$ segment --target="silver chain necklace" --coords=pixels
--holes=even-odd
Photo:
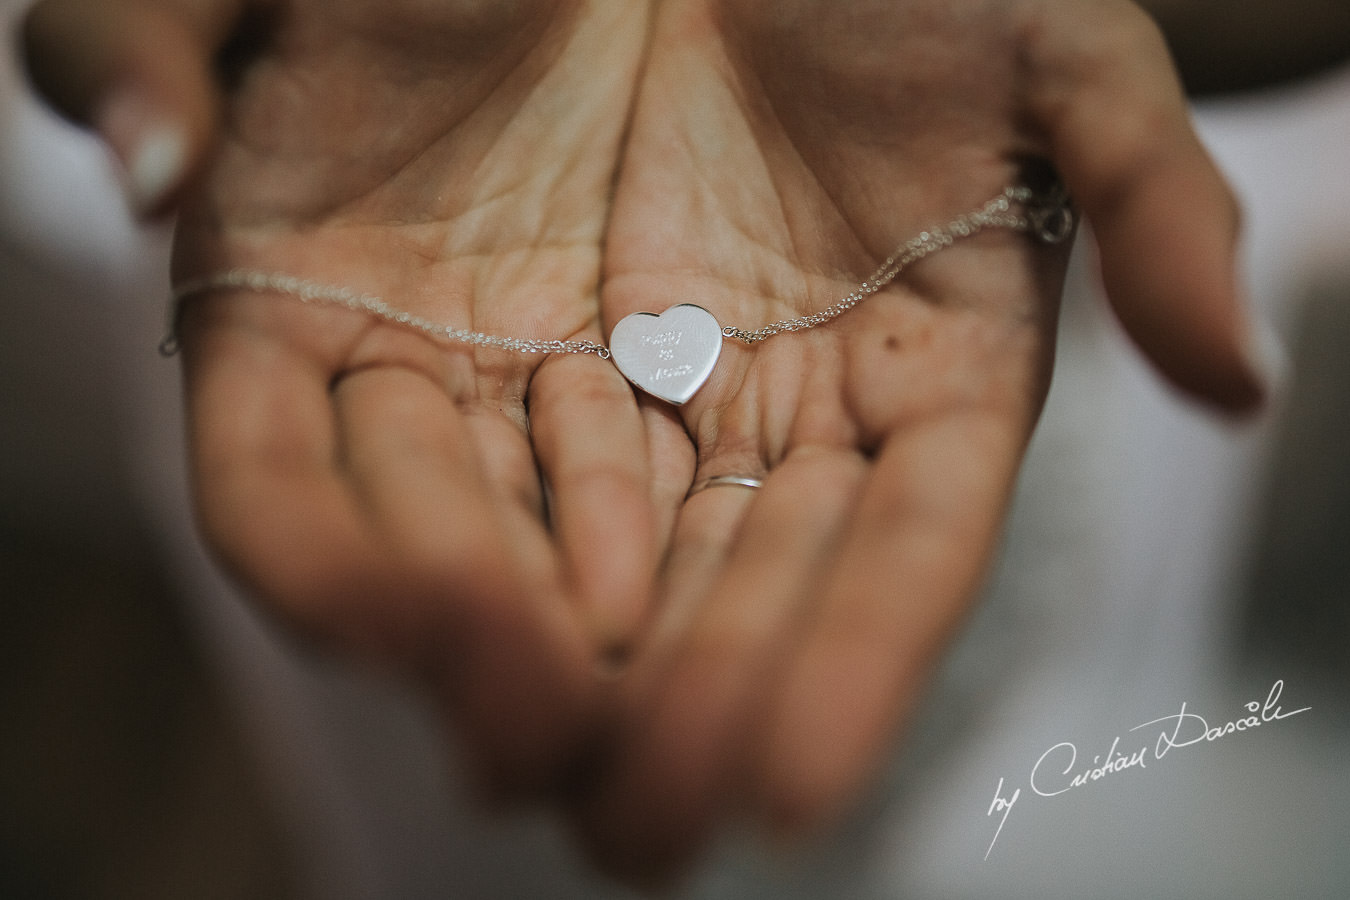
[[[918,261],[963,239],[993,228],[1029,233],[1045,244],[1059,244],[1072,233],[1076,218],[1061,187],[1040,195],[1023,186],[1013,186],[978,209],[941,226],[925,230],[902,245],[851,293],[823,310],[804,316],[778,321],[753,330],[720,325],[708,310],[693,304],[676,305],[659,314],[640,312],[624,317],[612,331],[609,346],[589,340],[549,340],[501,336],[444,325],[398,308],[375,296],[282,274],[240,269],[231,270],[180,283],[172,290],[174,324],[159,348],[164,355],[173,355],[179,348],[176,325],[179,307],[188,298],[215,290],[233,289],[284,294],[305,302],[339,306],[425,333],[440,340],[522,354],[591,354],[613,362],[630,382],[644,391],[678,406],[689,400],[713,372],[724,339],[753,345],[778,334],[815,328],[832,321],[891,283],[901,272]]]

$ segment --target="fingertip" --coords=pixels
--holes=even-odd
[[[1158,272],[1146,279],[1150,284],[1125,286],[1120,279],[1108,280],[1107,288],[1116,315],[1127,334],[1160,375],[1182,395],[1225,416],[1240,420],[1254,415],[1264,407],[1278,379],[1280,370],[1278,342],[1265,326],[1252,318],[1237,292],[1221,287],[1226,278],[1219,272],[1192,279],[1185,278],[1184,264],[1173,266],[1158,261]]]
[[[23,38],[26,67],[35,89],[58,113],[99,132],[117,163],[129,205],[138,217],[149,218],[167,213],[207,151],[216,121],[215,90],[210,70],[216,26],[177,17],[171,10],[148,4],[104,5],[72,0],[49,0],[36,5],[24,23]]]
[[[1237,412],[1242,413],[1252,413],[1262,410],[1284,393],[1289,380],[1292,363],[1283,340],[1273,326],[1265,319],[1257,317],[1249,319],[1249,326],[1240,348],[1244,365],[1255,383],[1255,399]]]
[[[93,123],[120,164],[123,187],[132,210],[140,217],[148,218],[164,212],[170,198],[183,183],[191,162],[192,146],[189,128],[181,119],[148,99],[145,92],[134,87],[127,87],[112,93],[95,114]]]
[[[800,688],[790,688],[776,710],[776,719],[770,731],[756,799],[757,811],[771,845],[786,853],[837,827],[855,809],[870,780],[876,776],[889,732],[879,725],[876,714],[869,715],[863,702],[822,691],[818,697],[800,694]]]
[[[1101,277],[1115,314],[1129,336],[1165,379],[1183,394],[1226,415],[1241,418],[1259,411],[1269,394],[1274,362],[1267,360],[1260,325],[1254,322],[1240,285],[1238,249],[1240,213],[1226,183],[1202,150],[1154,167],[1147,175],[1132,182],[1123,201],[1099,209],[1093,223],[1100,255]]]
[[[1237,273],[1241,209],[1236,197],[1193,127],[1189,106],[1160,33],[1151,21],[1128,3],[1093,7],[1100,16],[1089,37],[1083,23],[1057,19],[1037,32],[1031,110],[1049,138],[1049,152],[1096,235],[1103,282],[1117,316],[1131,338],[1166,379],[1187,396],[1235,418],[1260,410],[1271,389],[1266,360],[1242,302]]]
[[[1175,334],[1164,340],[1135,338],[1163,378],[1185,397],[1222,415],[1237,420],[1249,418],[1265,407],[1272,392],[1271,369],[1277,365],[1265,347],[1265,340],[1254,336],[1259,331],[1240,324],[1231,336],[1217,337],[1212,334]]]

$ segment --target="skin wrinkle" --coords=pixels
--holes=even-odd
[[[383,194],[403,179],[420,179],[419,164],[438,168],[434,158],[453,143],[457,151],[463,143],[452,140],[456,132],[480,130],[477,119],[488,108],[488,115],[501,120],[503,129],[512,117],[498,113],[500,92],[507,89],[521,97],[511,108],[518,111],[534,88],[548,76],[556,59],[564,53],[575,23],[564,29],[540,27],[535,35],[511,42],[511,58],[489,78],[474,76],[455,96],[464,109],[435,133],[426,135],[419,141],[397,141],[385,135],[380,147],[410,146],[403,156],[388,159],[372,170],[369,151],[351,160],[339,181],[351,182],[355,173],[367,187],[354,186],[342,199],[328,196],[322,205],[311,199],[308,209],[271,214],[272,223],[303,229],[353,219],[372,224],[367,207],[376,188]],[[289,56],[324,60],[328,55],[325,47],[311,48],[308,43],[317,39],[313,33],[295,35],[283,31],[279,56],[258,62],[238,94],[246,100],[249,80],[265,82],[270,100],[264,111],[271,118],[313,108],[311,98],[331,95],[330,73],[313,66],[301,69],[287,66]],[[446,73],[434,70],[425,57],[405,58],[401,65],[415,69],[392,97],[416,111],[429,104],[438,107]],[[243,164],[256,169],[259,161],[288,155],[270,138],[284,131],[267,120],[255,121],[260,110],[250,106],[249,120],[226,125],[252,160]],[[370,60],[383,77],[371,82],[378,85],[389,81],[387,64],[367,53],[364,42],[350,41],[357,56]],[[426,85],[427,101],[407,100],[410,85]],[[424,209],[425,221],[455,219],[454,213]],[[492,144],[479,149],[473,170],[492,154]],[[275,94],[289,83],[290,99],[278,105]],[[308,159],[310,143],[293,151],[299,160]],[[552,44],[544,58],[536,58],[540,47]],[[446,68],[457,76],[463,67],[451,63]],[[328,29],[316,37],[324,38],[337,29]],[[342,165],[342,161],[327,157],[327,163]],[[269,224],[265,221],[244,221],[251,225]],[[239,209],[230,208],[237,220]],[[330,122],[325,127],[331,130],[336,123]],[[269,197],[262,205],[275,202]]]
[[[576,141],[577,146],[569,151],[568,157],[563,161],[551,156],[554,164],[549,167],[556,172],[551,182],[538,193],[544,196],[554,196],[564,186],[573,182],[577,170],[585,167],[590,161],[590,150],[580,141]],[[525,169],[517,175],[515,184],[503,185],[497,193],[478,199],[474,206],[450,221],[453,223],[479,213],[486,218],[492,218],[490,208],[494,202],[512,199],[516,193],[529,194],[524,188],[536,181],[535,169]],[[524,242],[530,247],[545,248],[561,244],[563,239],[546,237],[548,230],[547,204],[530,204],[540,211],[537,228],[528,235],[529,240]],[[579,223],[575,228],[585,228],[585,239],[576,239],[576,244],[594,245],[598,241],[608,220],[609,211],[606,207],[599,224]],[[611,184],[616,176],[618,167],[616,162],[609,177]],[[484,158],[492,156],[490,150]]]
[[[774,359],[766,359],[763,364],[764,368],[772,367],[780,372],[784,369],[794,369],[787,378],[762,377],[763,368],[755,373],[754,386],[757,392],[765,390],[760,385],[775,384],[774,394],[782,394],[783,403],[764,402],[756,408],[759,436],[758,449],[765,471],[772,472],[782,460],[784,448],[791,445],[790,424],[800,406],[803,392],[804,369],[795,369],[793,357],[798,355],[791,350],[784,350]]]
[[[586,324],[579,325],[567,336],[571,336],[573,332],[574,333],[579,333],[595,320],[594,312],[590,318],[589,322],[586,322]],[[433,255],[428,252],[420,251],[420,255],[423,255],[423,258],[429,260],[433,259]],[[524,391],[513,391],[512,397],[513,401],[518,401],[517,393],[518,394],[524,393]],[[458,393],[460,394],[456,394],[456,401],[463,403],[464,399],[462,393]],[[522,417],[522,413],[521,416],[513,416],[513,418],[517,418],[518,421]],[[529,248],[530,252],[535,252],[535,248]],[[450,225],[447,225],[447,232],[450,227]],[[478,388],[482,392],[482,386]],[[489,350],[484,352],[490,352]],[[598,267],[598,261],[597,264]]]
[[[1046,90],[1045,42],[1050,39],[1046,36],[1053,26],[1047,23],[1044,9],[1033,4],[1017,2],[1010,5],[1014,74],[1013,83],[1017,88],[1011,108],[1015,111],[1014,135],[1026,145],[1020,151],[1014,148],[1012,158],[1019,161],[1019,169],[1026,169],[1026,160],[1034,160],[1041,166],[1053,171],[1049,158],[1054,155],[1048,123],[1059,120],[1065,100],[1050,105],[1045,98]],[[1034,85],[1038,87],[1034,94],[1030,87]]]
[[[852,450],[858,447],[860,440],[858,422],[847,402],[831,402],[826,385],[845,383],[849,366],[847,341],[840,341],[845,346],[840,352],[831,354],[832,370],[826,378],[813,377],[803,381],[811,401],[801,404],[785,433],[789,436],[781,453],[784,460],[796,449],[841,449]],[[811,371],[817,372],[820,367],[814,366]]]
[[[704,189],[700,194],[700,198],[711,197],[713,201],[709,205],[717,211],[705,214],[702,218],[709,220],[716,219],[728,227],[732,233],[728,237],[748,246],[744,255],[747,260],[765,256],[787,263],[787,259],[781,250],[772,247],[770,238],[757,236],[738,217],[727,212],[722,192],[722,185],[713,182],[714,174],[706,171],[704,166],[698,164],[696,153],[690,152],[687,165]],[[756,277],[748,273],[738,289],[757,300],[776,299],[776,294],[766,290],[763,276]],[[715,277],[719,287],[736,290],[724,273]],[[748,262],[746,267],[752,270],[762,269],[763,265],[756,262]],[[717,313],[719,322],[725,311]],[[702,272],[702,268],[692,268],[696,272]],[[675,270],[670,274],[681,274],[680,270]],[[763,165],[765,175],[769,167]]]
[[[523,431],[527,430],[524,411],[524,398],[530,376],[518,377],[515,373],[516,359],[495,350],[446,344],[351,311],[352,321],[360,326],[335,357],[343,362],[335,364],[337,371],[329,386],[331,391],[344,380],[368,371],[377,371],[393,367],[415,372],[434,383],[463,414],[477,412],[476,405],[486,400],[493,403]],[[488,354],[498,357],[491,366],[480,362],[466,368],[469,357]],[[537,368],[542,356],[530,359]],[[334,313],[349,312],[335,308]]]
[[[724,40],[722,47],[728,52],[734,75],[733,82],[741,89],[736,94],[737,103],[745,119],[757,133],[755,139],[766,174],[773,185],[788,246],[787,250],[770,247],[766,239],[757,238],[742,227],[737,228],[741,235],[770,253],[799,283],[799,290],[789,290],[781,280],[774,280],[762,273],[754,287],[761,298],[781,302],[787,310],[783,317],[793,317],[812,311],[812,280],[802,263],[810,260],[814,272],[840,282],[848,278],[847,270],[836,268],[831,272],[826,270],[827,263],[811,260],[816,254],[807,249],[817,247],[828,227],[820,223],[821,212],[830,212],[835,223],[850,233],[859,248],[864,246],[839,200],[811,171],[801,147],[793,137],[772,97],[745,53],[740,54],[739,64],[730,54],[732,48]],[[823,209],[815,208],[806,219],[813,240],[803,240],[786,200],[796,192],[784,190],[786,175],[777,175],[778,167],[769,164],[769,154],[765,148],[776,145],[786,146],[796,163],[794,170],[811,176],[808,188],[815,187],[827,200]],[[759,327],[766,323],[743,327]]]
[[[767,472],[765,448],[751,436],[754,430],[738,426],[733,418],[733,408],[728,400],[727,407],[710,409],[699,419],[696,437],[698,466],[694,480],[728,474],[759,477]],[[757,405],[742,395],[738,400],[741,405],[750,405],[749,416],[762,415]]]
[[[802,247],[794,229],[781,179],[776,173],[776,168],[770,164],[764,132],[768,131],[767,127],[753,128],[762,120],[755,115],[755,105],[750,102],[750,92],[746,90],[744,72],[739,72],[734,82],[743,89],[735,96],[746,120],[756,132],[755,142],[759,150],[762,167],[773,188],[778,213],[784,223],[783,236],[788,247],[771,247],[767,237],[757,238],[742,224],[736,223],[737,232],[753,245],[768,253],[771,265],[763,267],[752,288],[760,298],[782,304],[785,308],[784,317],[800,314],[810,295],[809,289],[798,292],[785,290],[781,278],[774,278],[769,272],[786,270],[790,275],[795,275],[794,281],[805,281],[801,268],[792,260],[803,258]],[[778,131],[792,150],[796,149],[783,131],[781,123],[774,122],[779,125]],[[787,298],[796,293],[799,301],[794,303]]]
[[[891,157],[899,159],[924,159],[938,156],[949,159],[960,155],[952,145],[968,146],[975,156],[969,166],[949,164],[948,168],[963,171],[990,170],[989,184],[1000,185],[1009,182],[1011,168],[1005,156],[985,158],[987,153],[977,148],[989,142],[990,136],[981,132],[972,132],[965,141],[946,137],[932,148],[926,148],[921,141],[909,140],[904,146],[897,146],[892,138],[883,141],[875,135],[875,122],[869,119],[858,124],[854,113],[842,119],[839,111],[845,105],[832,95],[836,92],[845,99],[853,97],[861,84],[888,84],[890,80],[883,71],[876,77],[864,77],[870,70],[860,73],[830,69],[812,82],[825,83],[848,78],[848,84],[817,101],[812,108],[836,121],[834,132],[848,137],[848,145],[854,147],[886,147]],[[817,148],[813,154],[804,146],[798,146],[799,155],[805,160],[825,153],[827,158],[817,159],[814,169],[834,172],[843,182],[832,187],[820,183],[822,191],[833,200],[835,210],[841,210],[847,205],[839,197],[849,191],[848,180],[860,167],[846,158],[830,156],[831,144]],[[858,216],[843,218],[867,259],[878,260],[895,248],[890,242],[897,239],[884,228],[878,234],[875,228],[870,240],[865,239],[858,226]],[[772,39],[753,39],[743,27],[737,32],[741,34],[742,56],[761,68],[772,67],[785,68],[776,58],[765,60],[762,48],[773,44]],[[859,182],[857,192],[878,202],[870,204],[868,218],[885,221],[893,207],[905,208],[905,202],[880,204],[881,192],[870,190]],[[794,82],[790,90],[765,91],[771,106],[786,103],[789,107],[801,105],[800,92],[808,87]],[[903,101],[892,90],[868,106],[869,111],[879,105],[889,110],[915,108],[916,96]],[[951,202],[974,203],[968,196],[963,202],[956,198],[969,190],[957,192],[940,206],[927,203],[933,217],[951,215]],[[857,141],[852,133],[854,126],[865,126],[865,141]],[[891,65],[892,59],[888,57],[867,62],[867,66]],[[935,223],[917,220],[910,227],[918,229]],[[912,30],[932,28],[919,22]],[[766,29],[757,27],[754,37]],[[796,130],[808,132],[812,129],[804,127]],[[780,15],[771,23],[778,26]],[[792,58],[807,54],[797,53]],[[785,69],[788,75],[794,69]],[[1010,83],[1015,79],[1003,79]]]
[[[768,142],[765,137],[773,125],[775,135],[790,149],[797,164],[796,170],[810,174],[810,185],[827,200],[823,207],[813,203],[812,215],[806,217],[816,240],[802,241],[792,227],[793,217],[789,214],[785,198],[795,193],[780,188],[775,191],[791,247],[791,259],[782,254],[783,262],[802,277],[803,288],[801,299],[793,308],[797,315],[809,309],[813,292],[802,263],[810,260],[814,272],[837,281],[844,281],[852,277],[848,267],[830,267],[827,260],[816,261],[811,258],[817,255],[805,248],[818,246],[829,227],[821,223],[822,213],[830,212],[835,228],[843,228],[851,238],[860,258],[872,258],[874,264],[885,256],[868,253],[866,243],[854,225],[854,219],[846,214],[841,197],[825,185],[810,166],[802,145],[788,126],[780,106],[774,102],[772,93],[758,74],[747,49],[742,48],[736,83],[742,87],[741,107],[748,122],[763,122],[757,144],[762,147]],[[761,102],[753,105],[747,100],[753,90]],[[774,168],[767,165],[767,154],[763,154],[772,180],[779,183],[773,176]],[[753,79],[753,89],[746,84]],[[756,117],[756,110],[765,114]]]
[[[597,288],[597,296],[601,295],[605,276],[603,260],[607,237],[612,227],[614,211],[614,202],[624,170],[623,162],[627,157],[636,119],[640,89],[635,89],[630,93],[618,137],[617,152],[607,184],[605,196],[603,225],[599,246],[601,250],[602,261]],[[644,18],[644,32],[641,44],[639,61],[634,74],[634,85],[641,85],[647,77],[652,44],[654,39],[656,14],[650,8]],[[644,0],[649,6],[660,0]]]
[[[352,339],[340,356],[345,361],[339,365],[371,364],[361,357],[370,351],[370,347],[361,345],[363,336],[395,334],[427,342],[441,353],[457,359],[473,353],[480,360],[477,371],[490,377],[476,389],[478,395],[518,401],[525,391],[524,378],[531,377],[544,355],[519,357],[492,348],[476,348],[433,339],[388,323],[370,322],[366,316],[360,320],[370,326]],[[538,325],[531,326],[531,319],[511,320],[510,327],[491,314],[486,322],[474,311],[484,309],[483,296],[503,296],[521,293],[517,286],[491,287],[487,290],[466,286],[457,291],[448,286],[434,293],[439,296],[456,293],[481,298],[469,305],[470,316],[465,320],[454,321],[453,317],[444,324],[497,333],[510,332],[517,337],[575,337],[589,332],[595,323],[597,313],[595,304],[579,305],[570,299],[560,305],[563,310],[574,310],[578,321],[559,325],[549,318],[553,306],[537,315]],[[469,259],[469,272],[448,274],[457,281],[470,276],[481,284],[483,278],[493,276],[474,274],[480,268]],[[469,388],[461,384],[448,392],[456,401],[463,402],[474,395]],[[517,385],[506,393],[491,387],[494,378]],[[592,263],[562,260],[565,268],[591,269]],[[359,316],[339,308],[332,308],[332,314]],[[435,238],[425,238],[415,242],[420,246],[435,242]],[[404,302],[402,306],[420,308],[424,303]],[[422,267],[423,272],[440,262],[431,258],[430,265]],[[522,248],[518,253],[533,254],[535,248]],[[282,298],[279,302],[301,304],[289,298]],[[489,305],[492,310],[501,308],[500,301]],[[562,248],[561,256],[566,257],[570,248]],[[402,241],[404,252],[412,246]],[[419,252],[425,260],[433,254]],[[361,229],[353,228],[353,234],[360,234]],[[445,284],[445,277],[434,279]],[[391,295],[397,296],[397,285]]]
[[[472,9],[462,0],[453,5],[422,0],[388,0],[380,6],[378,15],[342,16],[342,9],[358,5],[327,0],[322,4],[329,16],[340,21],[345,19],[349,33],[362,35],[366,39],[382,39],[392,52],[403,54],[416,47],[419,39],[434,34],[429,50],[434,50],[453,60],[489,55],[485,49],[500,41],[501,37],[539,30],[542,24],[556,21],[575,22],[583,3],[552,0],[545,2],[503,2],[499,0],[482,0]],[[428,9],[434,9],[442,17],[453,17],[454,21],[444,21],[439,28],[428,29],[425,25]],[[418,7],[412,12],[399,8]],[[406,22],[420,24],[397,27]]]
[[[887,336],[879,341],[896,340],[907,350],[903,357],[874,351],[875,344],[864,344],[853,349],[846,364],[844,378],[848,387],[842,395],[844,407],[852,421],[856,423],[864,445],[874,453],[894,434],[904,434],[911,426],[925,422],[940,409],[966,405],[955,398],[941,399],[941,393],[930,389],[920,398],[905,387],[915,379],[906,376],[917,367],[927,373],[931,382],[935,369],[923,364],[935,355],[935,334],[948,332],[951,326],[950,316],[935,310],[930,310],[919,317],[908,311],[902,318],[893,316],[878,329],[874,323],[871,329]],[[893,385],[891,396],[879,399],[874,392],[869,392],[858,385],[858,381]],[[969,342],[962,340],[956,343],[964,348]]]
[[[720,427],[700,429],[701,457],[711,462],[700,468],[701,475],[728,467],[728,457],[750,459],[752,453],[730,449],[740,445],[742,440],[728,435],[739,432],[762,435],[762,442],[753,453],[757,456],[756,465],[771,468],[781,460],[793,442],[796,430],[792,424],[811,413],[799,411],[797,402],[757,405],[758,413],[751,411],[750,415],[760,417],[760,428],[746,429],[725,421],[720,413],[716,416]],[[765,127],[761,127],[756,143],[761,149],[769,144],[781,144],[794,153],[801,169],[806,169],[800,149],[786,132],[777,111],[772,105],[762,85],[758,88],[759,103],[751,100],[756,88],[747,87],[747,77],[755,71],[744,63],[732,67],[736,72],[735,83],[743,88],[736,95],[736,102],[747,120],[757,123],[778,123],[778,141],[769,138]],[[810,289],[814,279],[790,259],[807,257],[803,240],[789,227],[788,236],[793,249],[788,254],[779,248],[770,251],[778,264],[775,268],[790,270],[801,287],[798,291],[788,291],[765,280],[763,273],[755,287],[759,299],[782,303],[786,294],[794,294],[801,298],[796,304],[788,303],[789,315],[803,313],[811,308],[810,298],[815,292]],[[745,364],[760,370],[769,365],[781,370],[782,364],[775,365],[764,354],[779,359],[791,349],[780,347],[760,346],[743,352],[760,355],[758,360],[753,358]],[[791,221],[784,200],[787,194],[776,175],[778,168],[768,164],[768,155],[761,150],[764,167],[772,179],[781,185],[773,191],[779,202],[783,220]],[[797,384],[796,391],[801,392],[802,371],[812,368],[795,359],[790,378],[778,379],[776,391],[781,394],[786,384]],[[825,192],[818,179],[814,184],[825,193],[828,207],[834,211],[838,220],[848,228],[860,247],[862,242],[848,224],[848,219],[843,215],[838,198]],[[775,410],[785,410],[792,420],[781,425],[766,418],[774,415]],[[842,296],[850,290],[840,285],[831,292]],[[770,249],[763,240],[751,238],[752,242],[764,249]],[[768,322],[736,323],[746,327],[757,327]],[[776,439],[774,435],[785,435],[783,439]],[[818,234],[820,229],[812,228]]]
[[[789,269],[794,268],[782,250],[772,246],[769,238],[758,235],[738,217],[725,211],[726,204],[724,186],[712,180],[722,173],[704,166],[696,148],[686,143],[682,147],[684,153],[681,161],[686,172],[691,172],[701,190],[696,195],[704,201],[709,211],[694,218],[720,221],[730,228],[737,240],[751,248],[756,248],[772,259],[782,263]],[[764,275],[748,278],[739,287],[756,300],[781,300],[781,293],[765,281]],[[703,274],[705,266],[683,268],[669,268],[662,271],[665,275]],[[758,174],[772,178],[772,168],[761,153]],[[727,274],[718,274],[718,287],[736,289],[727,279]],[[728,314],[724,311],[714,311],[720,322]],[[763,270],[763,264],[754,264],[751,268]],[[742,100],[738,99],[738,106],[745,108]],[[761,304],[751,304],[757,309]],[[711,198],[711,203],[706,203],[707,198]]]
[[[844,204],[838,191],[830,189],[818,178],[814,178],[813,183],[829,201],[829,208],[848,232],[850,237],[862,254],[872,259],[872,264],[883,258],[884,254],[872,254],[866,250],[868,244],[855,224],[856,218],[844,215]],[[761,96],[772,120],[778,123],[778,131],[795,152],[797,160],[802,163],[802,170],[811,170],[806,165],[806,155],[801,145],[795,142],[771,94],[761,81],[757,81]],[[753,66],[749,64],[748,51],[742,51],[742,76],[739,84],[744,84],[744,69],[753,72]],[[860,282],[864,275],[835,274],[831,276],[843,282],[845,278],[851,278],[856,282]],[[805,259],[800,241],[793,239],[795,258]],[[811,296],[810,283],[804,274],[802,280],[807,285],[805,293],[807,298]],[[801,307],[808,310],[813,306],[809,301],[803,301]],[[741,45],[753,47],[747,38],[741,38]],[[801,263],[791,267],[799,274],[802,270]],[[741,103],[747,113],[751,112],[751,104]],[[817,223],[819,217],[818,213],[810,217],[811,223]],[[844,296],[852,286],[840,290],[840,296]],[[895,247],[888,247],[886,252],[890,252]],[[780,190],[779,197],[783,197],[785,193]],[[999,169],[1007,166],[993,165]],[[786,211],[783,219],[787,219]],[[754,119],[748,115],[748,119]]]

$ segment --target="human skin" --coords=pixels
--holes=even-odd
[[[1015,233],[987,233],[940,252],[828,327],[777,336],[750,349],[729,341],[709,383],[677,415],[699,450],[697,478],[731,474],[764,477],[762,490],[717,489],[695,495],[683,505],[659,585],[660,618],[634,668],[604,774],[582,817],[599,856],[639,877],[691,857],[720,822],[744,817],[790,835],[837,819],[864,787],[922,693],[928,673],[975,597],[997,541],[1013,480],[1049,383],[1065,247],[1046,247]],[[1082,2],[876,2],[668,0],[658,10],[607,235],[603,305],[608,318],[695,299],[725,322],[748,328],[824,308],[853,289],[902,239],[968,210],[1051,161],[1100,237],[1102,271],[1119,317],[1138,343],[1183,388],[1233,409],[1249,408],[1261,392],[1244,355],[1245,329],[1233,273],[1237,207],[1196,139],[1159,34],[1132,5]]]
[[[359,314],[240,291],[219,291],[186,304],[179,328],[187,390],[194,492],[204,535],[224,565],[270,612],[306,637],[412,675],[450,712],[494,790],[527,793],[558,778],[588,738],[598,693],[594,656],[636,629],[661,542],[655,508],[673,508],[684,486],[663,490],[636,401],[613,367],[593,358],[526,356],[448,346]],[[597,290],[609,193],[646,32],[647,10],[629,2],[377,3],[359,0],[266,4],[172,0],[162,3],[50,2],[28,19],[31,68],[55,101],[98,126],[135,176],[140,141],[178,137],[186,146],[187,171],[160,197],[142,198],[144,210],[178,209],[173,268],[178,281],[237,265],[277,271],[383,295],[402,308],[466,328],[514,336],[601,339]],[[223,84],[209,66],[218,46],[228,43]]]
[[[441,703],[495,791],[559,796],[598,861],[621,877],[646,882],[679,870],[727,820],[749,818],[794,835],[833,821],[866,786],[978,591],[1051,371],[1056,304],[1067,250],[997,231],[940,252],[833,324],[744,348],[729,344],[709,384],[679,410],[634,394],[612,367],[592,357],[528,357],[446,344],[352,312],[267,294],[221,290],[188,303],[182,324],[196,494],[205,534],[224,562],[263,605],[303,634],[410,674]],[[1124,328],[1179,389],[1235,414],[1255,407],[1262,392],[1234,274],[1237,207],[1190,127],[1182,94],[1159,34],[1134,5],[1112,0],[783,0],[549,0],[373,3],[44,0],[28,23],[31,69],[54,103],[99,128],[128,167],[141,210],[180,209],[174,267],[180,280],[242,265],[369,291],[433,320],[503,335],[602,340],[620,316],[691,300],[747,328],[830,305],[906,237],[980,205],[1011,183],[1057,169],[1099,238],[1101,271]],[[184,164],[168,178],[135,180],[141,139],[150,132],[181,138]],[[727,473],[763,477],[762,490],[714,489],[684,498],[694,479]],[[229,40],[227,80],[206,63]]]

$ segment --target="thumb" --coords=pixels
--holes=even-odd
[[[239,14],[242,0],[134,0],[118,3],[95,0],[41,0],[30,10],[22,31],[28,73],[38,91],[64,115],[99,132],[119,162],[129,202],[138,215],[150,216],[168,211],[194,171],[201,166],[214,133],[217,101],[210,67],[215,51]]]
[[[1181,390],[1231,413],[1246,413],[1261,404],[1266,388],[1253,327],[1244,308],[1237,276],[1238,207],[1231,192],[1193,130],[1186,102],[1161,36],[1142,14],[1120,17],[1121,5],[1095,7],[1107,21],[1079,22],[1080,32],[1057,29],[1057,37],[1042,44],[1038,117],[1051,138],[1054,160],[1096,234],[1105,286],[1115,312],[1128,333],[1159,370]]]

